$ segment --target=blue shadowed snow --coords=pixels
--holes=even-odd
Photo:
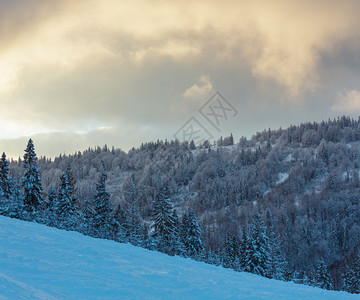
[[[246,273],[240,273],[178,257],[172,257],[159,253],[149,251],[129,245],[116,243],[112,241],[90,238],[75,232],[67,232],[37,224],[25,222],[0,216],[0,299],[241,299],[359,299],[359,295],[351,295],[344,292],[333,292],[296,284],[272,280]]]

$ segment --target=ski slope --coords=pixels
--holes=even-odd
[[[332,292],[306,286],[272,280],[246,273],[240,273],[178,257],[173,257],[124,244],[87,237],[75,232],[67,232],[33,223],[25,222],[0,216],[0,299],[240,299],[359,299],[359,296],[348,294],[344,292]]]

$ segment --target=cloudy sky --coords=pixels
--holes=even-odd
[[[232,132],[237,140],[243,135],[248,136],[265,128],[278,128],[302,122],[326,119],[345,114],[357,117],[360,111],[360,2],[356,0],[335,1],[331,0],[215,1],[167,1],[155,0],[111,1],[30,0],[22,1],[0,0],[0,150],[15,158],[22,154],[29,136],[34,139],[38,155],[54,156],[60,153],[70,153],[106,143],[126,150],[145,141],[174,137],[190,118],[213,137],[225,136]],[[222,123],[216,127],[200,111],[208,99],[219,90],[233,110],[228,110],[228,117],[221,116]]]

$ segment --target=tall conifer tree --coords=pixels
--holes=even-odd
[[[6,199],[9,199],[11,194],[11,180],[9,176],[9,164],[7,160],[6,161],[6,157],[5,153],[3,153],[0,160],[0,191],[2,191],[3,195]]]
[[[177,250],[173,248],[176,241],[176,234],[175,221],[174,217],[172,213],[172,205],[169,198],[167,189],[163,186],[157,194],[153,203],[153,212],[152,216],[153,220],[152,229],[153,227],[153,233],[152,235],[155,241],[157,249],[162,252],[172,255],[176,254]]]
[[[107,175],[106,173],[102,173],[99,178],[98,182],[96,186],[96,193],[94,199],[95,216],[94,223],[100,237],[109,238],[111,234],[110,230],[111,216],[110,197],[110,193],[106,189],[106,185]]]
[[[25,210],[32,212],[37,210],[41,207],[43,200],[43,193],[41,179],[39,170],[37,166],[37,156],[35,152],[34,145],[31,138],[28,143],[27,147],[25,151],[23,163],[26,170],[24,177],[22,181],[22,184],[24,188],[24,202]]]

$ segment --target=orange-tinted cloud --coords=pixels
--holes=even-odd
[[[22,68],[32,64],[56,64],[61,69],[76,68],[88,59],[100,59],[105,56],[111,56],[118,61],[128,61],[143,62],[158,57],[170,57],[183,60],[200,58],[210,52],[214,60],[246,61],[257,79],[273,80],[294,95],[307,90],[316,88],[318,84],[317,71],[318,62],[323,52],[332,52],[339,42],[359,36],[357,30],[359,23],[357,15],[359,7],[358,1],[274,1],[186,1],[177,2],[136,0],[127,2],[105,1],[66,2],[60,6],[55,0],[46,5],[37,1],[30,2],[26,7],[10,5],[0,25],[0,32],[5,33],[2,44],[12,45],[7,49],[0,51],[0,64],[5,71],[0,82],[4,88],[13,87],[10,82]]]
[[[14,1],[0,0],[0,93],[3,115],[2,124],[13,124],[12,128],[4,125],[15,136],[45,131],[92,129],[114,123],[149,122],[162,118],[173,120],[174,104],[212,87],[226,85],[227,80],[234,85],[245,85],[241,91],[245,94],[250,85],[234,79],[250,76],[255,90],[263,85],[271,86],[268,98],[276,98],[279,93],[290,103],[297,102],[299,97],[321,89],[322,85],[321,71],[323,56],[335,61],[345,47],[350,53],[358,53],[360,49],[359,17],[360,2],[353,0],[338,1],[328,0],[312,1],[308,0],[240,1],[184,1],[172,2],[161,0],[152,1],[138,0],[124,2],[112,0],[100,1],[27,1],[21,4]],[[210,80],[197,82],[200,75]],[[217,80],[215,74],[223,74]]]

